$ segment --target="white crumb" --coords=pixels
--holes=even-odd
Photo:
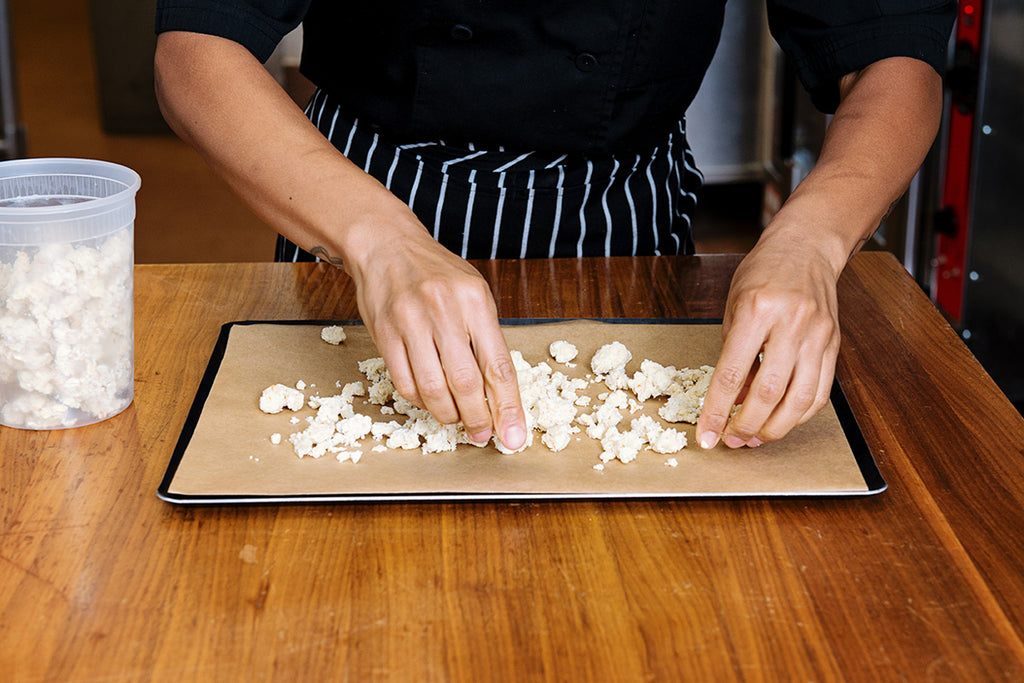
[[[321,339],[331,345],[338,345],[346,340],[347,336],[344,330],[341,326],[329,326],[323,328],[321,331]]]

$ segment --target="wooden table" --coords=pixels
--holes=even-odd
[[[344,274],[323,265],[284,264],[139,266],[136,271],[136,401],[125,413],[96,426],[53,432],[0,430],[0,680],[285,680],[820,681],[1024,680],[1024,422],[893,257],[877,253],[855,256],[841,282],[843,341],[837,374],[890,489],[872,498],[498,504],[402,504],[181,508],[159,501],[155,494],[222,322],[240,319],[357,317],[352,284]],[[482,263],[503,317],[719,317],[736,257],[710,256]]]

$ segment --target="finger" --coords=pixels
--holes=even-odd
[[[449,395],[454,400],[453,404],[469,438],[478,443],[484,442],[490,437],[492,425],[490,412],[485,399],[483,379],[467,333],[462,331],[454,334],[450,332],[438,333],[436,341]]]
[[[770,339],[763,353],[763,357],[740,409],[729,422],[722,436],[723,442],[732,449],[749,444],[759,434],[766,422],[786,396],[794,375],[794,369],[797,363],[797,345]]]
[[[725,430],[733,407],[748,381],[749,376],[760,351],[763,336],[756,334],[734,334],[730,332],[725,338],[722,351],[715,367],[696,427],[696,432],[701,447],[707,449],[714,447]]]
[[[758,444],[770,442],[780,439],[801,422],[803,418],[812,408],[818,400],[822,368],[820,363],[815,361],[818,356],[811,354],[801,354],[785,395],[761,426],[757,429],[753,438]]]
[[[759,353],[758,356],[753,363],[742,388],[734,401],[734,405],[740,405],[745,401],[750,389],[750,386],[760,367],[762,353]]]
[[[818,386],[815,399],[812,404],[799,419],[798,424],[804,424],[829,402],[835,373],[835,367],[838,355],[839,341],[837,337],[830,342],[823,359],[818,381]]]
[[[417,407],[425,408],[416,388],[416,385],[404,342],[400,339],[384,332],[375,335],[379,340],[375,342],[387,367],[389,376],[396,391],[400,396]]]
[[[451,393],[439,353],[432,335],[406,339],[405,349],[410,361],[415,392],[420,398],[424,407],[441,423],[452,424],[459,421],[459,412]]]
[[[518,384],[517,373],[500,327],[496,319],[480,328],[473,340],[483,376],[490,414],[495,429],[502,444],[510,450],[516,450],[525,443],[527,435],[527,426]]]

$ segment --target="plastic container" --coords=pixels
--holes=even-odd
[[[76,427],[98,422],[122,412],[134,398],[133,302],[133,234],[136,193],[141,183],[139,175],[125,166],[89,159],[29,159],[0,162],[0,426],[28,429],[54,429]]]

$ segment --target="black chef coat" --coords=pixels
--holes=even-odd
[[[517,149],[602,155],[643,152],[663,142],[680,120],[697,91],[719,40],[725,0],[519,0],[515,2],[440,0],[375,0],[371,2],[343,2],[339,0],[158,0],[156,30],[181,30],[219,35],[243,44],[261,61],[267,59],[284,34],[303,22],[302,72],[337,101],[349,117],[382,131],[393,141],[441,139]],[[956,2],[944,0],[900,0],[884,2],[813,0],[768,0],[770,27],[781,46],[793,59],[798,74],[822,111],[833,111],[838,102],[838,79],[884,57],[907,56],[921,59],[940,71],[944,64]]]

